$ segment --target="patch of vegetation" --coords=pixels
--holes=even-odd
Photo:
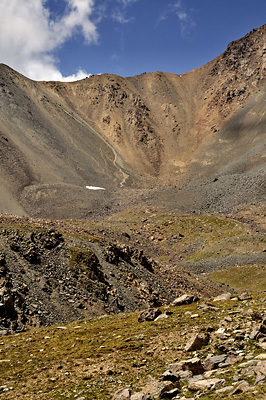
[[[194,303],[190,305],[178,307],[167,307],[168,311],[172,313],[167,319],[162,319],[155,322],[137,323],[137,313],[133,313],[99,317],[71,323],[65,326],[55,326],[9,336],[2,337],[0,343],[0,387],[2,388],[1,399],[36,399],[40,400],[63,399],[73,399],[84,396],[86,400],[110,400],[114,392],[120,388],[130,387],[137,391],[145,384],[149,375],[158,378],[165,369],[167,364],[194,356],[183,351],[184,345],[194,330],[205,330],[210,327],[215,330],[219,327],[219,318],[217,311],[205,310],[197,307],[202,303]],[[220,319],[224,317],[230,310],[235,309],[231,301],[223,302],[223,308]],[[200,350],[200,357],[204,358],[212,350],[209,345]],[[249,350],[255,354],[260,351],[251,343]],[[209,399],[214,398],[214,394],[210,393],[202,398]],[[221,394],[219,399],[226,398],[226,394]],[[191,318],[196,313],[197,317]],[[251,306],[246,304],[246,308]],[[264,392],[264,388],[259,391]]]
[[[260,291],[266,290],[266,265],[247,265],[245,266],[239,266],[228,268],[209,274],[208,277],[212,280],[216,282],[226,284],[234,288],[239,289],[247,290],[251,292]]]
[[[98,259],[96,255],[92,250],[88,249],[83,249],[75,247],[70,249],[70,254],[69,267],[72,274],[82,285],[84,288],[90,292],[97,293],[101,297],[105,297],[105,288],[103,284],[105,282],[103,273],[100,268],[100,264]]]

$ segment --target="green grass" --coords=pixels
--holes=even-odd
[[[168,363],[194,356],[181,350],[194,330],[199,331],[211,326],[216,330],[219,325],[219,321],[225,317],[230,310],[235,310],[235,303],[229,301],[217,304],[221,311],[202,310],[197,308],[200,303],[196,303],[186,306],[167,308],[174,313],[169,318],[154,322],[137,323],[138,313],[131,313],[100,317],[71,323],[63,327],[53,326],[10,336],[0,337],[0,387],[8,388],[8,392],[1,392],[0,400],[35,399],[41,400],[66,399],[74,400],[79,397],[83,397],[87,400],[110,400],[114,392],[121,388],[130,387],[137,391],[146,384],[149,374],[156,378],[167,368]],[[197,352],[203,360],[213,349],[211,344]],[[260,352],[251,341],[249,350],[256,354]],[[203,399],[211,399],[215,396],[210,393]],[[227,399],[226,394],[215,398],[220,399]],[[199,317],[191,319],[191,315],[197,313]],[[263,293],[259,298],[262,306]],[[263,392],[266,388],[258,388]],[[251,306],[245,303],[247,309]]]
[[[224,269],[213,273],[208,275],[210,279],[216,282],[226,284],[234,288],[238,289],[247,290],[251,292],[262,291],[266,291],[266,265],[248,265],[246,266],[238,266]]]

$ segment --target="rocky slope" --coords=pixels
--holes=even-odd
[[[33,82],[2,64],[0,70],[0,119],[1,123],[0,142],[1,157],[0,180],[1,187],[0,202],[0,211],[23,215],[56,218],[86,218],[88,211],[103,213],[122,208],[133,198],[140,204],[148,191],[153,202],[153,188],[172,187],[168,194],[168,207],[173,209],[173,203],[191,213],[191,206],[181,199],[197,197],[202,210],[206,212],[210,206],[205,200],[204,187],[208,192],[214,210],[216,206],[217,188],[224,203],[236,205],[246,203],[251,183],[254,202],[261,202],[261,193],[265,188],[265,43],[266,27],[262,26],[229,45],[223,54],[199,69],[180,75],[159,72],[127,78],[111,75],[94,76],[74,83],[46,82]],[[86,186],[102,187],[107,190],[89,191]],[[164,201],[163,194],[156,197],[161,206]],[[210,184],[218,178],[217,186]],[[235,191],[231,196],[232,185]],[[174,190],[175,186],[179,189],[178,193]]]
[[[33,328],[83,319],[91,316],[131,311],[168,304],[175,296],[189,290],[207,297],[224,290],[223,286],[194,275],[170,268],[165,268],[145,253],[145,247],[139,246],[135,242],[128,243],[128,235],[125,231],[119,241],[99,227],[47,220],[33,220],[1,215],[0,220],[1,227],[0,232],[0,336]]]
[[[127,313],[90,319],[21,333],[17,335],[1,337],[0,348],[0,393],[3,400],[23,399],[38,400],[54,399],[107,400],[118,400],[199,399],[231,399],[242,400],[265,399],[266,388],[265,333],[265,293],[257,293],[251,296],[243,293],[238,296],[231,296],[227,294],[218,299],[200,300],[185,305],[178,299],[173,306],[161,307],[156,310],[157,318],[140,322],[140,313]]]

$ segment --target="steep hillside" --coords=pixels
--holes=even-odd
[[[48,83],[44,85],[49,88],[85,119],[96,126],[97,130],[105,137],[130,164],[142,174],[156,176],[158,185],[175,184],[186,181],[188,170],[197,171],[213,175],[214,170],[224,170],[224,160],[217,159],[222,152],[230,153],[228,162],[244,164],[243,159],[256,144],[252,140],[260,142],[265,140],[263,115],[265,74],[265,44],[266,26],[247,34],[244,38],[230,44],[221,56],[199,69],[183,75],[177,75],[159,72],[126,78],[110,75],[94,76],[83,81],[74,83]],[[261,153],[261,148],[256,148],[256,153]],[[247,129],[250,133],[247,141]],[[252,159],[254,165],[257,161]]]
[[[219,197],[224,205],[246,203],[251,181],[253,197],[251,201],[261,202],[261,193],[265,187],[265,112],[266,90],[265,81],[266,25],[251,32],[241,39],[231,43],[223,54],[203,67],[182,75],[158,72],[127,78],[110,75],[93,76],[84,80],[71,83],[49,82],[33,82],[2,64],[0,70],[0,147],[2,163],[0,169],[0,211],[23,215],[57,218],[87,218],[89,212],[103,214],[118,211],[134,200],[137,205],[155,197],[160,206],[164,203],[163,193],[157,192],[153,197],[153,190],[168,187],[168,206],[172,209],[182,208],[186,212],[191,212],[195,206],[185,204],[182,199],[197,197],[200,213],[215,207],[218,186]],[[106,190],[92,190],[85,187],[100,187]],[[206,190],[212,201],[205,202]],[[230,190],[232,186],[237,189],[232,197]],[[218,179],[216,187],[210,184]]]
[[[187,230],[182,233],[186,236],[185,243],[173,242],[167,251],[165,244],[161,246],[156,245],[157,241],[149,244],[149,234],[157,221],[147,215],[149,222],[141,236],[140,232],[143,215],[133,211],[127,214],[128,226],[123,223],[123,215],[119,224],[111,220],[105,223],[67,222],[52,220],[39,220],[1,215],[0,216],[0,335],[22,331],[29,328],[45,326],[57,323],[63,323],[97,315],[126,312],[169,304],[175,297],[189,290],[199,296],[209,297],[224,291],[224,285],[217,284],[200,276],[193,275],[173,266],[178,260],[171,259],[171,266],[161,260],[170,260],[166,251],[177,252],[184,257],[192,254],[199,249],[196,238]],[[253,245],[254,255],[251,262],[262,258],[263,243],[259,246]],[[197,231],[201,222],[193,219],[189,223]],[[233,231],[232,237],[241,233],[242,229],[234,229],[234,222],[231,227]],[[221,232],[226,231],[227,227],[222,220],[215,223],[221,225]],[[164,232],[167,242],[171,240],[170,232]],[[161,222],[168,225],[168,218],[163,216]],[[260,235],[255,234],[258,240]],[[138,223],[133,222],[136,218]]]

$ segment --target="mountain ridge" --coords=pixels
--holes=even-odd
[[[120,190],[124,189],[123,196],[131,196],[134,190],[138,198],[143,191],[167,187],[180,187],[201,179],[213,180],[218,176],[239,175],[240,179],[250,172],[261,171],[258,175],[264,174],[265,146],[264,121],[266,54],[264,41],[266,30],[265,25],[228,45],[224,53],[200,68],[181,75],[160,72],[156,72],[125,78],[109,74],[94,76],[72,83],[54,82],[34,82],[4,65],[0,68],[0,107],[2,163],[0,170],[0,179],[3,189],[0,199],[0,211],[15,214],[59,218],[86,218],[88,211],[95,211],[97,204],[108,210],[121,201]],[[89,191],[86,186],[104,187],[105,193]],[[72,207],[73,201],[77,206],[75,212]],[[239,204],[243,194],[239,190]]]

